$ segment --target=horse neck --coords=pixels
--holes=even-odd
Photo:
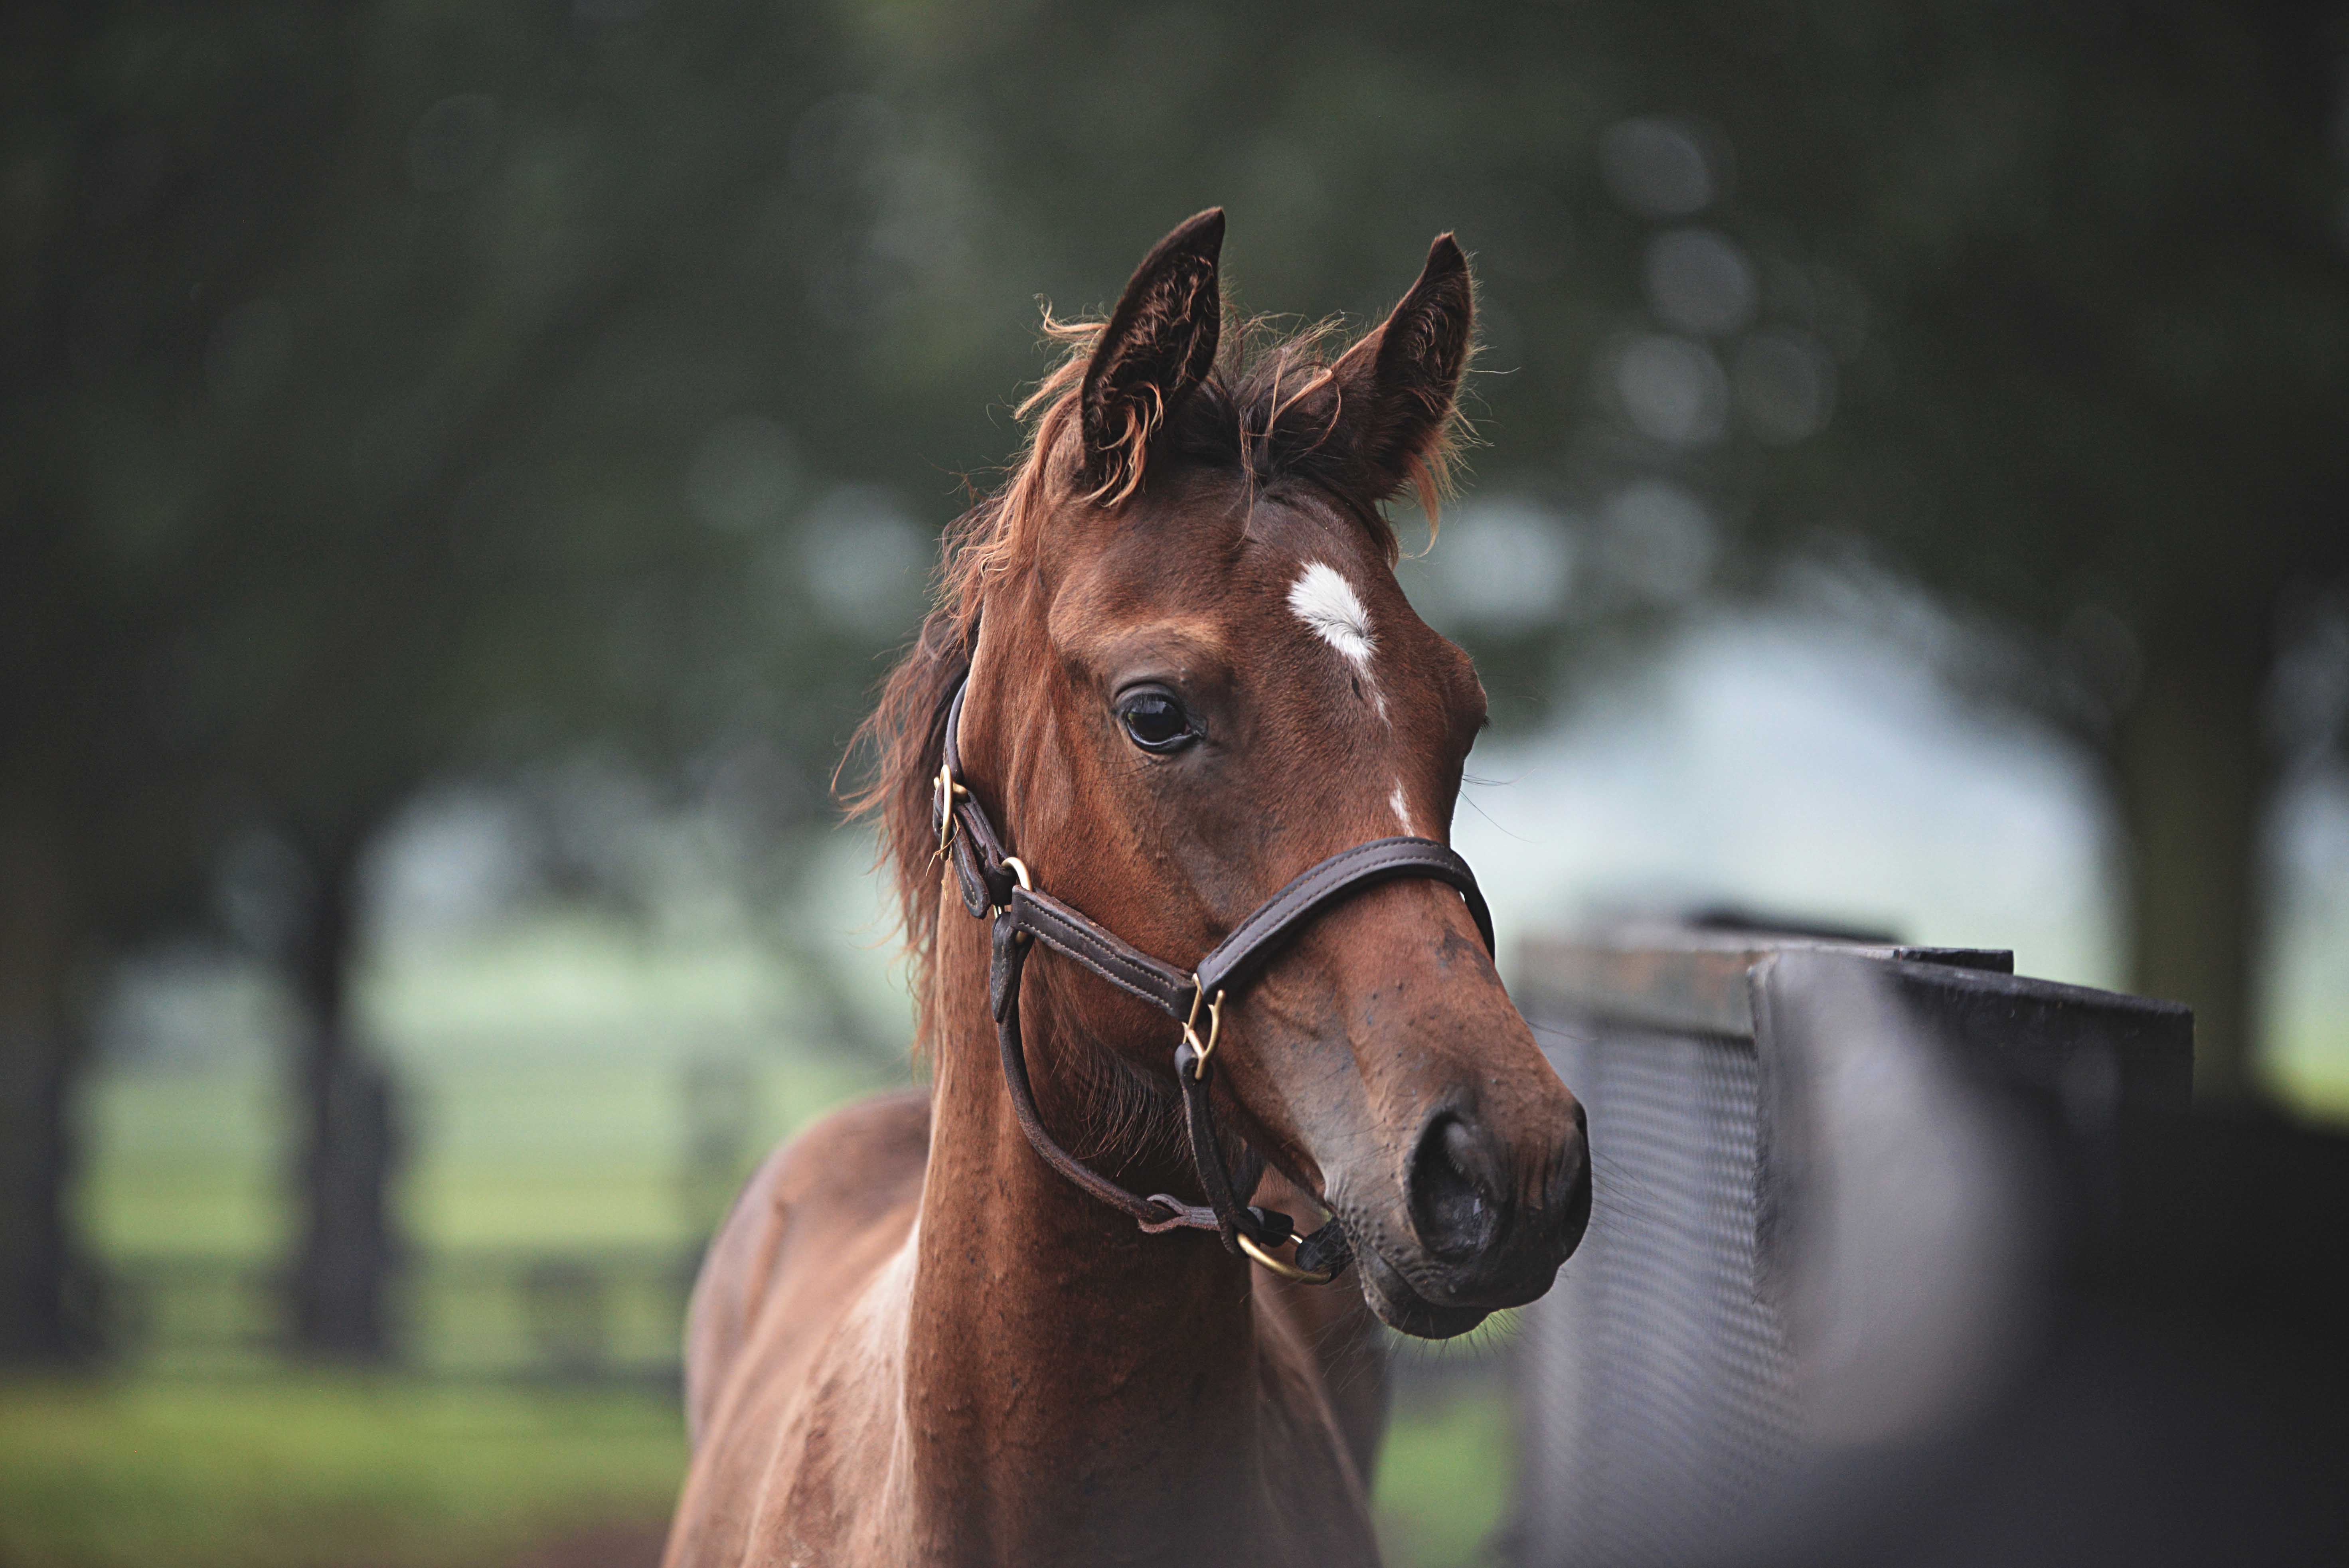
[[[1248,1270],[1210,1233],[1150,1233],[1054,1173],[1029,1144],[1012,1113],[987,999],[987,923],[969,919],[949,900],[935,953],[933,1121],[909,1325],[906,1396],[916,1486],[934,1526],[960,1547],[984,1542],[1003,1561],[1057,1561],[1090,1539],[1109,1557],[1177,1542],[1221,1562],[1247,1556],[1242,1540],[1262,1511],[1258,1373]],[[1074,1146],[1081,1099],[1047,1068],[1081,1046],[1053,1038],[1045,1010],[1033,1008],[1027,1047],[1044,1119]],[[1200,1537],[1229,1527],[1223,1551]]]

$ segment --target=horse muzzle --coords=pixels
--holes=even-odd
[[[1403,1181],[1403,1226],[1375,1229],[1406,1233],[1354,1236],[1366,1300],[1390,1326],[1419,1337],[1444,1338],[1468,1332],[1494,1311],[1526,1304],[1544,1294],[1587,1230],[1592,1202],[1586,1115],[1579,1103],[1567,1097],[1563,1124],[1545,1132],[1509,1140],[1472,1109],[1440,1109],[1427,1119],[1413,1145]]]

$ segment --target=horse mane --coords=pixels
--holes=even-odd
[[[855,733],[841,766],[862,779],[841,795],[850,820],[870,819],[879,830],[879,859],[895,881],[901,927],[918,1011],[916,1051],[926,1050],[933,1034],[930,959],[943,883],[932,813],[932,784],[941,768],[947,712],[967,672],[989,580],[1033,552],[1037,532],[1075,477],[1074,432],[1086,369],[1107,321],[1099,318],[1055,319],[1047,308],[1042,327],[1048,338],[1067,345],[1061,357],[1016,410],[1028,433],[1018,459],[1000,486],[945,529],[931,610],[881,685],[875,707]],[[1280,481],[1315,483],[1339,498],[1394,563],[1400,550],[1392,524],[1340,453],[1323,442],[1343,410],[1337,397],[1314,429],[1294,414],[1331,382],[1336,323],[1325,321],[1284,333],[1271,318],[1252,317],[1225,334],[1216,367],[1165,415],[1129,428],[1108,484],[1081,499],[1115,510],[1143,486],[1145,460],[1210,467],[1237,474],[1259,492]],[[1411,480],[1433,533],[1465,428],[1455,414],[1410,464]]]

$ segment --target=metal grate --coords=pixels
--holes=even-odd
[[[1526,1312],[1521,1485],[1513,1545],[1526,1568],[1905,1561],[1936,1532],[1919,1478],[1998,1450],[1980,1411],[2023,1408],[2058,1263],[2111,1231],[2127,1139],[2186,1105],[2191,1021],[2183,1007],[2014,976],[2004,952],[1926,950],[1761,934],[1650,929],[1531,946],[1517,994],[1563,1078],[1588,1108],[1596,1179],[1591,1230],[1553,1291]],[[2027,1500],[2006,1516],[2033,1529]]]
[[[1531,1381],[1526,1420],[1528,1473],[1544,1480],[1526,1499],[1526,1539],[1545,1543],[1545,1563],[1629,1565],[1701,1563],[1719,1542],[1723,1522],[1757,1511],[1795,1456],[1789,1357],[1778,1321],[1755,1293],[1757,1065],[1751,1042],[1582,1021],[1547,1030],[1554,1062],[1588,1108],[1599,1174],[1591,1231],[1580,1255],[1528,1325]]]

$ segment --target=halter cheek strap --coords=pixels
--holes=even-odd
[[[1467,862],[1444,845],[1417,837],[1387,838],[1359,844],[1319,861],[1265,901],[1185,974],[1137,949],[1069,905],[1035,888],[1026,863],[1008,852],[988,814],[962,778],[957,738],[968,678],[946,715],[942,770],[934,783],[933,816],[940,848],[968,913],[993,921],[989,988],[1005,1079],[1021,1130],[1049,1166],[1100,1201],[1132,1215],[1145,1233],[1186,1228],[1218,1232],[1226,1246],[1287,1277],[1326,1284],[1351,1261],[1348,1242],[1336,1220],[1299,1241],[1294,1264],[1271,1254],[1296,1235],[1288,1215],[1240,1202],[1260,1174],[1261,1158],[1250,1151],[1237,1182],[1224,1162],[1211,1101],[1213,1059],[1226,999],[1262,973],[1285,942],[1332,904],[1377,883],[1407,877],[1442,881],[1462,892],[1489,954],[1495,940],[1488,910]],[[1137,1196],[1070,1155],[1045,1128],[1036,1105],[1022,1044],[1019,1016],[1020,979],[1034,943],[1040,942],[1126,993],[1156,1006],[1183,1026],[1173,1062],[1183,1097],[1189,1148],[1209,1203],[1191,1206],[1165,1193]]]

